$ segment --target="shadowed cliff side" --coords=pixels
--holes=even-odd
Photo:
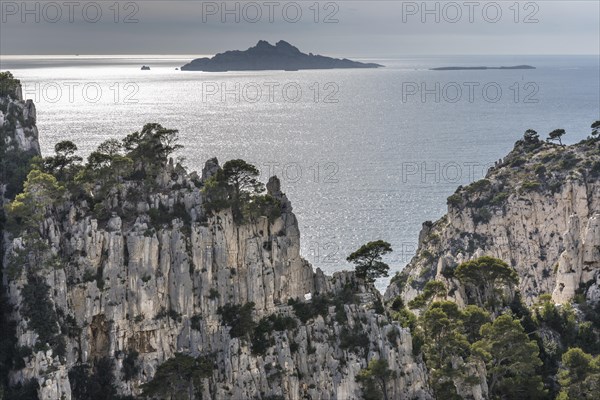
[[[25,102],[22,98],[22,91],[20,82],[7,72],[1,72],[0,77],[0,284],[3,288],[0,292],[0,393],[8,396],[9,371],[19,364],[17,351],[16,324],[11,318],[13,307],[4,290],[4,285],[6,281],[4,277],[5,242],[5,229],[6,217],[4,211],[4,204],[14,198],[22,189],[29,167],[32,158],[40,155],[40,151],[36,123],[36,113],[34,104],[30,101]]]

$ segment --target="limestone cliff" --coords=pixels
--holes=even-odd
[[[30,161],[40,154],[33,102],[22,102],[18,84],[7,91],[0,86],[1,199],[12,207],[8,225],[0,218],[2,283],[0,302],[2,325],[0,377],[23,398],[23,390],[44,400],[97,398],[90,391],[105,391],[103,398],[270,399],[363,399],[365,384],[356,379],[372,360],[385,359],[390,370],[385,387],[388,399],[432,399],[436,371],[427,352],[423,351],[422,322],[402,313],[431,280],[443,281],[447,299],[466,306],[467,294],[453,272],[464,261],[487,255],[507,261],[519,275],[519,291],[526,302],[533,305],[541,294],[551,293],[556,304],[569,302],[575,295],[591,304],[600,300],[600,155],[598,138],[567,147],[534,140],[518,141],[513,151],[488,172],[485,179],[458,189],[448,200],[448,214],[434,223],[424,223],[416,257],[393,279],[384,297],[351,272],[339,272],[330,277],[313,268],[300,254],[300,234],[293,210],[276,177],[269,179],[264,204],[240,219],[241,210],[216,204],[211,191],[219,191],[213,180],[224,172],[216,159],[208,160],[200,176],[165,158],[152,167],[152,175],[139,168],[139,161],[120,154],[113,165],[100,156],[95,167],[104,172],[85,176],[86,168],[78,164],[70,178],[57,159]],[[448,381],[460,398],[482,400],[493,396],[484,361],[457,355],[448,359],[452,370],[463,370]],[[190,370],[176,383],[164,370],[174,362]],[[19,193],[34,163],[29,207]],[[539,337],[560,335],[540,322]],[[40,170],[59,164],[57,178]],[[131,165],[128,177],[118,173]]]
[[[27,160],[34,156],[40,156],[40,150],[36,120],[36,108],[32,100],[23,101],[21,84],[18,80],[10,79],[10,84],[0,83],[0,134],[2,139],[0,143],[0,151],[2,166],[0,180],[0,199],[13,196],[21,188],[7,187],[12,183],[22,179],[22,177],[12,177],[17,172],[13,168],[16,160]]]
[[[34,157],[40,155],[35,106],[32,101],[23,101],[21,84],[8,73],[0,73],[0,283],[2,288],[0,296],[0,398],[3,398],[3,389],[7,383],[9,370],[12,366],[10,361],[12,352],[16,344],[15,331],[15,325],[11,317],[12,308],[4,290],[6,281],[4,271],[5,250],[8,244],[5,238],[5,227],[6,219],[4,211],[5,203],[13,199],[15,195],[21,191],[22,185],[28,170],[29,161]]]
[[[385,295],[388,300],[400,295],[406,303],[415,298],[428,280],[444,281],[449,290],[448,297],[464,305],[465,294],[453,275],[454,268],[462,262],[484,255],[500,258],[513,266],[520,277],[520,290],[525,301],[531,305],[540,294],[551,293],[557,303],[569,302],[578,290],[584,291],[590,300],[599,300],[600,242],[600,156],[598,140],[590,139],[571,146],[563,146],[537,141],[530,143],[519,141],[512,152],[490,169],[485,178],[466,187],[460,187],[448,200],[448,214],[434,223],[426,222],[420,234],[417,254],[402,272],[394,278]]]
[[[215,160],[209,160],[201,178],[178,165],[167,163],[153,182],[121,181],[110,190],[101,207],[91,207],[92,198],[86,193],[62,193],[58,199],[35,210],[42,218],[33,230],[36,235],[27,234],[24,226],[12,226],[3,244],[3,291],[13,308],[9,318],[16,323],[15,360],[10,375],[11,386],[33,382],[40,400],[72,399],[85,382],[79,373],[81,366],[107,365],[118,395],[140,396],[143,384],[155,377],[158,367],[179,353],[211,361],[190,398],[210,399],[361,399],[361,387],[354,378],[373,358],[385,358],[396,373],[387,384],[390,398],[431,399],[424,364],[413,353],[410,332],[385,316],[378,291],[356,279],[352,273],[336,273],[332,278],[313,268],[300,255],[300,235],[296,218],[275,176],[267,185],[270,195],[278,200],[280,214],[277,218],[260,217],[241,223],[235,220],[230,209],[208,213],[203,188],[207,179],[221,168]],[[223,309],[253,304],[252,320],[261,321],[270,316],[290,318],[289,328],[264,331],[266,345],[258,352],[255,333],[234,334],[225,320]],[[3,99],[15,121],[9,128],[4,116],[3,139],[38,153],[34,104]]]

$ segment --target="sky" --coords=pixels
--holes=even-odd
[[[210,54],[233,49],[246,49],[262,39],[273,42],[285,40],[299,47],[302,51],[335,56],[384,58],[411,55],[518,54],[600,54],[600,0],[574,1],[547,0],[543,1],[353,1],[270,1],[120,1],[112,0],[82,1],[68,0],[46,1],[10,1],[0,0],[0,55],[147,54]]]

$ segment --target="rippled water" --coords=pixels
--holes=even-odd
[[[147,122],[157,122],[180,131],[186,167],[199,171],[206,159],[216,156],[221,162],[240,157],[261,167],[264,182],[271,173],[282,177],[283,188],[291,200],[300,223],[303,256],[328,273],[349,267],[344,258],[367,240],[382,239],[391,242],[395,252],[387,258],[394,272],[401,269],[413,255],[422,221],[437,219],[446,212],[445,200],[458,186],[482,177],[487,167],[508,152],[526,129],[532,128],[544,134],[558,127],[566,129],[565,142],[574,142],[588,136],[590,123],[600,118],[600,90],[598,57],[422,57],[388,60],[368,60],[387,65],[384,69],[282,72],[220,73],[183,72],[174,70],[193,58],[157,56],[96,58],[86,57],[2,57],[0,69],[9,69],[24,82],[26,97],[36,100],[42,152],[49,155],[55,142],[67,139],[75,141],[85,155],[105,139],[137,131]],[[431,67],[451,65],[511,65],[526,64],[537,66],[537,70],[429,71]],[[141,65],[151,65],[152,71],[140,71]],[[384,288],[388,280],[380,280],[377,287]],[[429,91],[421,98],[422,89]]]

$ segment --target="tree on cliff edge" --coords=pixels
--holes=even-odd
[[[15,90],[20,85],[20,81],[17,79],[15,79],[11,72],[8,71],[4,72],[0,72],[0,96],[4,96],[9,95],[14,96]]]
[[[178,130],[164,128],[162,125],[155,123],[148,123],[143,128],[141,132],[135,132],[127,136],[123,141],[123,147],[127,152],[127,156],[132,159],[135,163],[136,170],[141,169],[147,174],[156,175],[163,165],[167,163],[169,158],[174,152],[183,147],[177,143],[178,139]]]
[[[524,135],[523,139],[526,144],[531,145],[536,145],[540,143],[539,136],[539,135],[535,130],[531,129],[527,129],[524,134]]]
[[[240,159],[227,161],[222,168],[205,183],[205,192],[209,200],[207,208],[216,210],[231,207],[234,219],[239,222],[243,221],[243,206],[256,196],[264,191],[264,186],[258,179],[260,172],[255,166]]]
[[[591,135],[595,137],[600,137],[600,120],[596,121],[591,125],[592,130]]]
[[[369,282],[373,283],[377,277],[388,277],[389,265],[382,261],[382,256],[393,251],[390,244],[382,240],[369,242],[358,249],[347,257],[347,261],[355,264],[356,276]]]
[[[239,199],[245,194],[257,194],[264,191],[264,185],[257,179],[260,174],[259,170],[255,166],[240,159],[237,159],[226,162],[223,167],[223,176],[226,182],[232,187],[234,200]]]
[[[562,142],[561,137],[566,133],[564,129],[556,129],[549,133],[548,140],[557,141],[558,141],[561,146],[563,145]]]

